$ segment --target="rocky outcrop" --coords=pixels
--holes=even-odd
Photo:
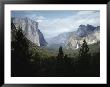
[[[46,46],[47,44],[46,40],[45,40],[42,32],[38,29],[39,40],[40,46]]]
[[[73,34],[71,34],[71,35],[66,42],[67,49],[68,48],[76,48],[77,45],[82,44],[84,39],[85,39],[88,44],[88,45],[93,44],[99,42],[100,42],[100,27],[99,26],[95,27],[91,25],[88,24],[87,26],[85,25],[80,25],[77,31],[73,32]]]
[[[27,18],[13,18],[15,17],[11,18],[11,21],[15,26],[17,30],[19,26],[22,27],[23,32],[25,35],[27,39],[34,43],[38,46],[45,46],[47,43],[44,38],[43,34],[42,33],[38,28],[38,22],[32,20],[26,17]]]
[[[100,42],[100,26],[95,27],[91,25],[87,24],[89,25],[80,25],[78,29],[76,31],[63,33],[55,37],[50,39],[49,41],[48,39],[48,44],[57,44],[58,46],[58,44],[63,46],[68,49],[68,48],[77,49],[80,47],[83,42],[84,38],[88,44],[89,46],[89,44],[93,44],[99,42]]]

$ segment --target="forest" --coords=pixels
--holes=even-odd
[[[86,41],[87,40],[83,40],[83,45],[82,43],[81,48],[78,49],[78,56],[75,56],[71,57],[67,55],[64,51],[62,46],[59,47],[57,55],[51,55],[51,51],[46,52],[45,49],[43,49],[37,46],[33,43],[28,40],[23,32],[21,27],[18,28],[20,29],[15,30],[16,34],[15,35],[15,40],[11,41],[11,76],[14,77],[95,77],[93,76],[98,77],[100,76],[100,52],[99,52],[92,54],[91,55],[90,49]],[[38,53],[41,51],[46,54],[45,55]]]

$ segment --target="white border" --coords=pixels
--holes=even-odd
[[[5,4],[5,10],[4,12],[5,16],[4,21],[5,27],[4,25],[5,31],[5,50],[4,54],[5,58],[4,64],[5,68],[4,70],[5,76],[5,83],[8,84],[40,84],[72,84],[102,84],[106,84],[107,82],[107,63],[106,40],[107,40],[106,33],[107,28],[106,23],[107,25],[106,20],[106,4],[94,4],[96,5],[86,4],[81,5],[79,4],[65,4],[67,5],[61,4],[52,4],[54,5],[46,4],[38,4],[34,5],[30,4],[21,4],[23,5],[17,4]],[[11,48],[10,44],[11,40],[10,29],[11,23],[11,10],[100,10],[100,77],[11,77]]]

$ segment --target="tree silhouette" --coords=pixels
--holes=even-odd
[[[87,73],[89,69],[89,66],[90,62],[89,64],[90,60],[89,48],[85,39],[84,38],[83,43],[79,51],[79,57],[78,66],[79,72],[82,72],[79,74],[83,74],[87,75]]]
[[[29,56],[30,58],[29,53],[28,46],[29,48],[29,43],[24,34],[23,33],[22,28],[19,26],[16,30],[16,26],[15,29],[16,31],[12,33],[15,33],[14,39],[15,37],[14,42],[12,39],[11,44],[11,45],[13,49],[11,52],[12,52],[11,55],[11,63],[12,61],[11,65],[12,63],[11,67],[12,71],[12,76],[22,76],[29,75],[31,70],[30,71],[31,67],[29,63]],[[13,24],[12,24],[13,26],[15,25]]]
[[[27,51],[28,53],[28,49],[29,45],[26,38],[24,34],[23,35],[22,27],[19,26],[17,31],[15,39],[17,41],[15,42],[17,46],[16,45],[16,49],[21,51],[22,53],[27,54],[28,54]]]
[[[84,38],[83,43],[79,51],[79,55],[80,57],[84,57],[88,56],[89,48],[85,39]]]
[[[62,46],[59,47],[58,59],[60,59],[64,58],[64,54],[62,48]]]
[[[67,54],[65,54],[64,59],[67,59],[68,58]]]

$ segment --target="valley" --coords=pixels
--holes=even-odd
[[[78,76],[100,76],[100,26],[98,26],[94,27],[94,26],[89,24],[85,25],[83,25],[81,24],[76,31],[66,32],[62,33],[57,36],[50,38],[45,38],[43,34],[43,32],[41,32],[38,26],[38,22],[32,20],[28,18],[12,18],[11,25],[11,50],[12,70],[12,76],[38,76],[42,77],[47,76],[45,77],[51,76],[55,77],[60,76],[71,76],[69,77]]]

